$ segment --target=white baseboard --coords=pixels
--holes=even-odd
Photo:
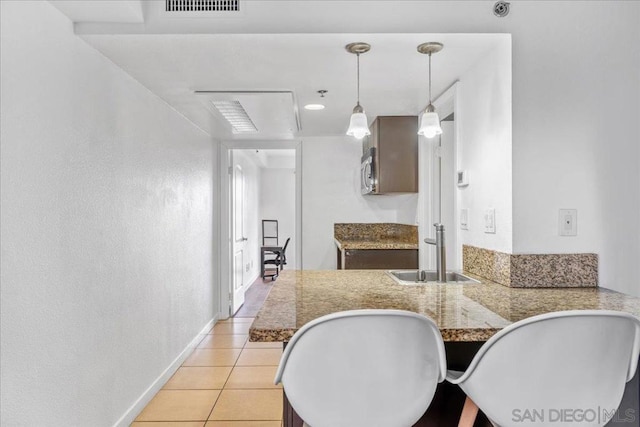
[[[134,421],[137,416],[171,377],[177,370],[218,320],[219,316],[217,313],[194,338],[186,347],[147,389],[134,403],[125,413],[112,427],[128,427]]]
[[[260,271],[258,271],[255,275],[254,277],[250,278],[251,279],[246,282],[248,282],[248,286],[245,288],[245,292],[249,290],[249,289],[257,280],[260,276]]]

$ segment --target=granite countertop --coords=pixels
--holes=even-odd
[[[418,231],[416,226],[403,224],[385,223],[339,223],[334,225],[334,239],[337,246],[340,250],[370,250],[381,249],[385,250],[392,249],[418,249]]]
[[[341,240],[334,238],[336,245],[340,250],[369,250],[382,249],[386,250],[391,249],[411,249],[415,250],[418,249],[418,243],[412,243],[399,241],[392,239],[364,240],[359,240],[355,239],[349,240]]]
[[[512,323],[535,315],[556,311],[576,309],[606,309],[627,312],[640,317],[640,299],[603,288],[509,288],[469,274],[483,283],[474,285],[443,284],[411,286],[399,285],[382,270],[309,270],[299,271],[289,270],[282,272],[251,327],[250,341],[288,341],[299,328],[310,321],[327,314],[346,310],[379,308],[407,310],[423,314],[433,319],[439,327],[445,341],[485,341],[500,330]]]

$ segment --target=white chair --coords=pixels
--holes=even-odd
[[[636,371],[640,347],[640,319],[629,314],[613,311],[584,310],[556,312],[525,319],[502,330],[483,345],[465,372],[448,371],[447,379],[450,383],[458,384],[468,397],[458,426],[473,425],[478,406],[494,425],[503,427],[514,426],[603,426],[609,421],[620,404],[626,383],[631,380]]]
[[[413,425],[425,412],[432,400],[437,384],[445,379],[446,371],[446,360],[443,340],[436,325],[431,319],[415,313],[396,310],[357,310],[336,313],[319,318],[303,326],[292,338],[283,353],[275,380],[276,385],[281,381],[291,406],[310,427],[405,427]]]

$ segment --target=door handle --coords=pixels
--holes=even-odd
[[[242,236],[241,241],[248,241],[248,238],[244,237],[243,238]]]

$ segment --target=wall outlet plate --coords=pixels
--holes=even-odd
[[[559,209],[558,228],[558,232],[559,236],[577,236],[577,209]]]
[[[468,219],[469,217],[468,212],[468,208],[464,208],[460,210],[460,229],[464,230],[468,230]]]
[[[495,210],[494,208],[490,208],[485,210],[484,221],[485,225],[484,230],[485,233],[495,234],[496,232],[495,215]]]

